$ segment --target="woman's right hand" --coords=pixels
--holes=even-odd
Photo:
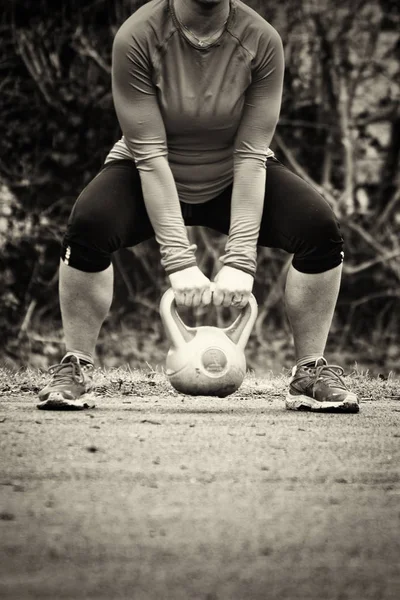
[[[211,289],[211,282],[196,265],[182,270],[169,274],[169,278],[171,287],[174,292],[176,304],[179,306],[188,306],[210,305],[212,296]]]

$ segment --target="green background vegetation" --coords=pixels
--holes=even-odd
[[[286,60],[285,89],[281,115],[273,145],[279,159],[321,191],[339,216],[346,242],[346,257],[342,288],[329,341],[328,356],[348,366],[356,362],[384,373],[397,369],[400,351],[399,299],[400,295],[399,186],[400,123],[399,100],[399,10],[396,2],[380,0],[245,0],[277,28],[284,41]],[[0,19],[0,285],[0,362],[7,367],[45,367],[59,360],[63,350],[57,288],[59,246],[72,205],[81,190],[97,172],[111,146],[121,136],[111,97],[110,58],[113,38],[119,26],[144,0],[69,0],[54,4],[48,0],[6,1]],[[158,314],[158,301],[168,282],[161,268],[157,246],[152,240],[132,250],[123,250],[113,257],[116,269],[115,300],[98,342],[98,360],[104,366],[160,364],[167,347]],[[254,290],[261,310],[249,345],[249,366],[276,369],[289,367],[293,358],[291,337],[283,306],[283,285],[290,257],[277,250],[262,249],[259,254],[259,264]],[[214,275],[226,239],[204,229],[190,230],[190,236],[198,246],[198,262],[208,276]],[[228,322],[232,317],[229,311],[214,316],[218,323]],[[208,316],[200,311],[195,317],[201,322]]]

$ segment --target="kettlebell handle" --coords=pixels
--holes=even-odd
[[[180,317],[177,311],[173,289],[169,287],[163,295],[160,302],[160,314],[163,325],[168,338],[171,344],[175,349],[183,346],[193,339],[195,334],[195,330],[186,326]]]
[[[194,338],[197,328],[193,328],[186,326],[178,314],[173,290],[169,287],[163,295],[160,302],[160,314],[165,331],[171,344],[176,348],[183,346],[189,342]],[[244,350],[257,317],[258,309],[257,301],[252,293],[248,303],[242,310],[233,323],[228,327],[221,330],[241,349]],[[215,287],[212,283],[211,290]]]
[[[254,295],[251,294],[247,303],[233,323],[228,327],[223,329],[224,333],[243,351],[247,343],[256,320],[258,312],[258,305]]]

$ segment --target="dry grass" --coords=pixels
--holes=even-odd
[[[132,369],[128,366],[109,369],[96,369],[94,377],[95,387],[91,395],[100,398],[124,397],[133,396],[137,398],[146,397],[177,397],[181,396],[170,384],[163,370],[154,370],[150,367],[146,369]],[[45,372],[28,368],[15,372],[0,368],[0,396],[14,397],[21,397],[21,394],[27,397],[35,396],[49,379],[49,375]],[[284,395],[287,384],[287,376],[283,374],[279,376],[269,375],[262,377],[257,376],[253,373],[248,373],[241,387],[232,397],[237,398],[244,398],[265,396],[269,398]]]
[[[95,369],[95,395],[109,397],[118,395],[125,396],[130,395],[139,396],[158,396],[166,394],[173,396],[178,395],[169,383],[167,378],[161,369],[154,370],[150,365],[147,369],[132,369],[128,366],[109,369]],[[400,399],[399,377],[390,375],[385,378],[378,376],[373,376],[367,371],[360,371],[356,365],[354,370],[345,377],[348,387],[358,394],[361,400]],[[5,369],[0,369],[0,395],[36,394],[49,378],[48,372],[27,368],[16,371]],[[271,372],[261,375],[249,371],[241,387],[233,396],[238,397],[247,397],[265,395],[270,397],[284,395],[288,381],[288,371],[276,376]]]

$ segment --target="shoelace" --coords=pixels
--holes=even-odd
[[[57,364],[50,367],[48,371],[56,380],[57,378],[57,383],[70,383],[72,377],[75,382],[79,383],[83,382],[84,378],[81,370],[80,365],[72,362],[67,362],[65,363]],[[61,372],[64,371],[64,373]]]
[[[315,386],[320,379],[324,378],[324,380],[335,385],[338,389],[348,390],[342,378],[344,371],[342,367],[335,365],[321,365],[313,368],[307,368],[307,373],[302,374],[298,376],[297,380],[302,380],[308,378],[309,376],[313,376],[312,387],[312,393],[314,394],[315,390]]]

